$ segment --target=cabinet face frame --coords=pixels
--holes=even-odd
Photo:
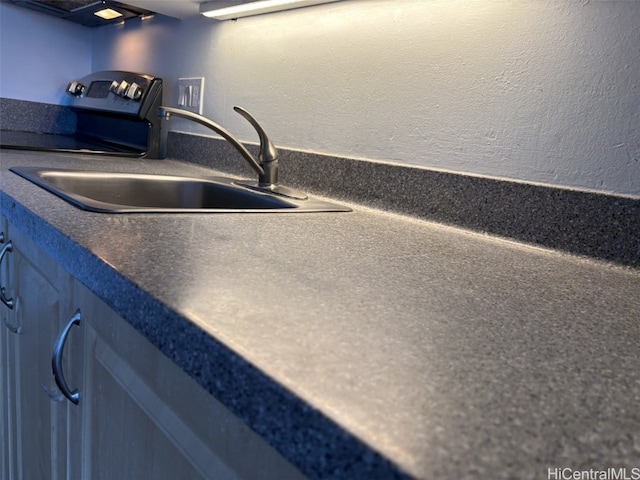
[[[10,448],[11,442],[8,411],[9,407],[8,403],[11,392],[9,389],[8,377],[9,373],[8,366],[8,336],[9,332],[5,325],[5,321],[10,322],[9,317],[11,310],[4,305],[0,305],[0,315],[1,319],[0,328],[0,478],[10,478],[9,473],[13,466],[9,463],[12,456]],[[0,215],[0,247],[5,245],[8,240],[9,233],[7,229],[7,223],[4,217]],[[7,286],[8,268],[4,261],[0,267],[0,285]]]

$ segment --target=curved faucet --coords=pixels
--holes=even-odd
[[[234,110],[245,118],[252,125],[259,135],[260,141],[258,160],[255,159],[242,143],[238,140],[226,129],[205,117],[188,111],[171,107],[161,106],[157,109],[159,116],[168,120],[172,115],[188,119],[207,127],[220,135],[232,145],[243,157],[258,174],[258,181],[257,185],[243,183],[242,185],[250,188],[299,199],[307,199],[306,194],[287,187],[278,185],[278,151],[256,119],[244,108],[235,105]]]
[[[263,169],[263,174],[259,176],[259,185],[265,187],[272,185],[277,185],[278,181],[278,151],[266,134],[264,130],[254,117],[245,109],[238,106],[234,106],[234,110],[245,118],[252,125],[259,135],[260,145],[258,160]]]
[[[222,136],[226,140],[233,145],[236,149],[247,161],[256,172],[260,175],[264,175],[264,170],[247,149],[229,132],[221,126],[203,116],[184,110],[171,107],[160,106],[158,110],[159,116],[168,120],[172,114],[173,115],[194,121],[209,128]]]

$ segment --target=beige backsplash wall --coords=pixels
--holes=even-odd
[[[93,29],[93,70],[114,68],[144,71],[162,76],[166,81],[168,105],[176,106],[178,76],[202,76],[206,77],[204,114],[227,127],[245,141],[257,141],[253,130],[231,108],[237,104],[245,107],[261,120],[277,145],[316,152],[394,162],[640,196],[640,2],[629,1],[401,0],[353,0],[221,23],[199,16],[179,21],[158,16],[149,20]],[[208,134],[206,130],[185,121],[171,120],[171,129]]]

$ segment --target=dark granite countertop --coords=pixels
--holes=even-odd
[[[151,161],[2,151],[2,213],[188,373],[311,478],[547,478],[548,468],[599,469],[610,467],[640,467],[640,271],[621,267],[353,205],[353,213],[289,214],[100,214],[81,211],[8,171],[14,165],[189,174],[207,172],[204,168],[174,161]]]

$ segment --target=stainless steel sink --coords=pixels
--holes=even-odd
[[[69,202],[80,209],[108,213],[131,213],[135,212],[156,213],[220,213],[243,212],[251,213],[300,212],[348,212],[350,208],[311,198],[303,200],[282,197],[275,194],[262,193],[237,184],[231,179],[223,177],[192,177],[148,174],[122,173],[30,167],[11,167],[11,171]]]

